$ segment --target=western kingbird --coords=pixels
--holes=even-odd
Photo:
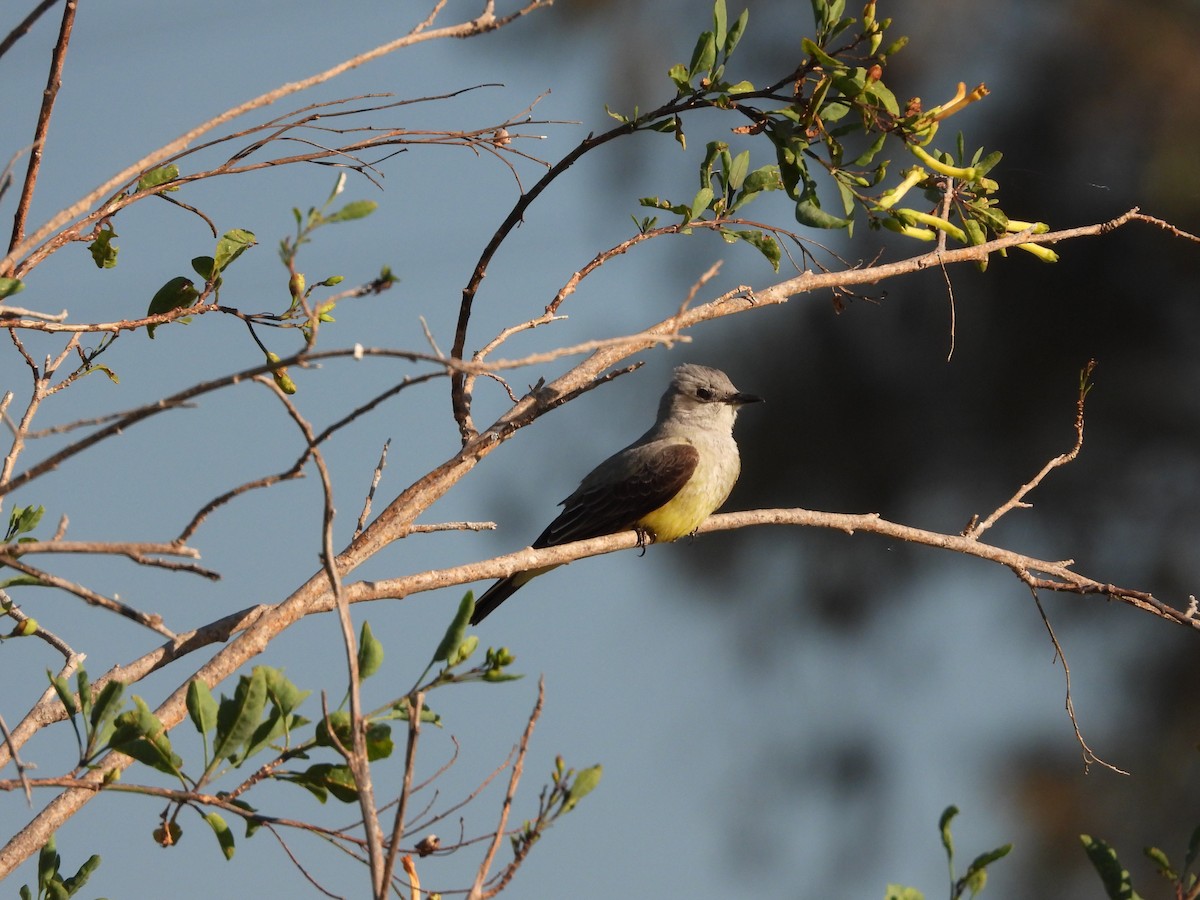
[[[740,473],[740,457],[732,432],[739,407],[763,399],[737,390],[723,371],[687,363],[676,368],[670,385],[661,400],[655,424],[641,437],[597,466],[561,504],[565,508],[531,545],[538,549],[635,529],[640,541],[669,542],[694,533],[701,523],[726,501]],[[470,623],[476,625],[532,578],[556,567],[552,565],[513,574],[494,583],[478,600]]]

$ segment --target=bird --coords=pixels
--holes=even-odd
[[[670,385],[662,396],[654,425],[634,442],[603,461],[585,477],[573,493],[560,503],[563,509],[530,546],[539,549],[634,529],[643,548],[647,542],[671,542],[694,533],[703,521],[726,501],[740,473],[740,456],[732,433],[738,411],[745,405],[762,402],[762,397],[738,391],[724,372],[694,363],[675,367]],[[524,584],[558,566],[551,565],[515,573],[496,582],[477,600],[470,622],[476,626]]]

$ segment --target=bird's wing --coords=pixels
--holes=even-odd
[[[668,502],[689,481],[699,461],[699,452],[692,444],[653,442],[626,449],[603,463],[585,479],[578,489],[562,503],[564,509],[531,546],[536,548],[552,546],[632,529],[639,519]]]

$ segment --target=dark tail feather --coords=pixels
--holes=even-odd
[[[470,625],[477,625],[522,586],[528,579],[518,581],[515,576],[497,581],[478,599],[470,621]]]

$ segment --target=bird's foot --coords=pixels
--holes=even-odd
[[[647,547],[652,540],[652,536],[646,529],[639,527],[635,527],[635,532],[637,536],[637,546],[640,551],[640,556],[644,556],[646,552]]]

